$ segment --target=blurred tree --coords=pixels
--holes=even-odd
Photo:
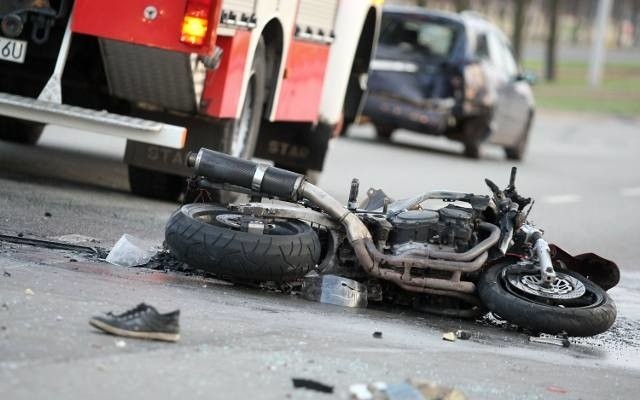
[[[525,15],[529,0],[515,0],[512,43],[515,57],[516,61],[520,62],[522,57],[523,47],[523,36],[525,21]]]
[[[558,35],[557,34],[559,0],[548,0],[549,22],[549,29],[546,46],[545,69],[545,79],[548,81],[554,81],[556,78],[556,52]]]

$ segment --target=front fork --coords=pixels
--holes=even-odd
[[[519,229],[526,234],[526,242],[533,244],[533,248],[534,257],[537,261],[536,263],[540,271],[540,275],[543,286],[548,287],[554,283],[557,277],[556,273],[553,267],[549,245],[542,237],[542,231],[530,225],[526,224]]]

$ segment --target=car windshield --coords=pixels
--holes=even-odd
[[[404,15],[384,14],[381,21],[380,44],[388,46],[396,46],[405,49],[410,52],[414,52],[444,58],[449,56],[452,50],[456,30],[455,26],[438,21],[432,21],[416,16]]]

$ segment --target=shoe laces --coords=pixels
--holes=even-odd
[[[111,317],[127,319],[130,319],[134,317],[147,310],[148,306],[144,303],[140,303],[139,305],[132,309],[124,312],[124,313],[117,315],[113,314],[112,312],[108,312],[107,315]]]

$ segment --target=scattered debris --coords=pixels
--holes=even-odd
[[[25,295],[29,296],[33,296],[34,295],[34,291],[32,289],[28,288],[26,288],[24,292],[25,294]]]
[[[554,385],[551,385],[546,388],[547,390],[548,391],[554,393],[563,394],[568,393],[568,390],[565,389]]]
[[[68,262],[76,262],[79,260],[72,258],[68,260],[70,261]]]
[[[325,393],[334,393],[334,387],[325,384],[315,380],[303,378],[292,378],[292,381],[294,388],[303,388],[320,392]]]
[[[394,383],[390,384],[383,382],[377,382],[369,384],[354,384],[349,387],[350,398],[353,400],[466,400],[465,394],[458,389],[441,386],[427,380],[421,379],[410,379],[405,383]]]
[[[453,342],[455,341],[457,337],[455,333],[453,332],[445,332],[447,333],[443,333],[442,338],[443,340]]]
[[[115,343],[116,347],[121,348],[125,348],[126,346],[126,341],[122,340],[116,340]]]
[[[467,340],[471,338],[471,332],[464,330],[457,330],[455,333],[456,337],[459,339],[463,340]]]
[[[21,238],[25,235],[21,232],[20,233],[19,232],[17,236]]]
[[[379,339],[383,337],[383,333],[380,331],[377,331],[373,332],[373,338],[377,338]]]
[[[302,297],[308,300],[341,306],[350,307],[367,308],[367,290],[366,286],[354,280],[333,275],[320,275],[314,274],[305,276],[302,288]]]
[[[4,277],[11,277],[11,273],[7,272],[9,271],[4,271],[3,274]]]
[[[161,314],[153,307],[142,302],[136,307],[121,314],[116,315],[110,312],[103,316],[94,316],[89,320],[89,324],[101,331],[115,335],[129,337],[144,339],[168,341],[174,342],[180,339],[179,328],[179,322],[180,310],[173,311],[165,314]]]
[[[569,347],[570,343],[569,339],[565,336],[552,336],[542,335],[537,337],[535,336],[530,336],[529,339],[530,342],[546,344],[555,345],[563,347]]]
[[[59,241],[73,244],[90,243],[97,243],[100,241],[99,240],[93,237],[77,234],[66,234],[68,235],[63,235],[56,238]]]
[[[130,267],[142,265],[148,263],[154,253],[154,252],[145,249],[147,246],[138,239],[128,234],[124,234],[116,243],[107,256],[106,261],[112,264],[124,267]]]
[[[9,308],[9,307],[6,303],[2,303],[2,305],[0,307],[1,308],[4,310],[8,310]]]
[[[5,235],[0,234],[0,241],[18,244],[28,245],[46,248],[65,250],[83,253],[87,253],[93,256],[100,256],[101,249],[77,245],[52,241],[30,238],[24,238],[21,233],[17,236]]]
[[[52,214],[50,212],[46,212],[45,211],[44,216],[48,218],[51,217],[52,217]]]

